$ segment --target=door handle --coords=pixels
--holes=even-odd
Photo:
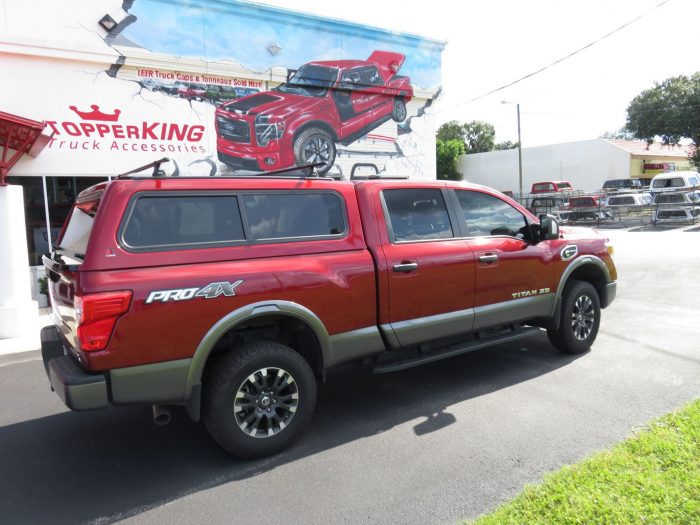
[[[497,254],[487,254],[485,255],[481,255],[479,258],[479,262],[484,263],[492,263],[497,262],[499,258]]]
[[[410,272],[414,271],[418,269],[418,264],[417,262],[413,262],[411,263],[405,263],[397,264],[393,265],[393,271],[396,272]]]

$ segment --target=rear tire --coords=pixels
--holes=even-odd
[[[207,374],[204,382],[202,419],[211,436],[229,453],[240,458],[251,459],[275,454],[288,447],[306,427],[314,411],[316,400],[316,382],[312,369],[304,358],[292,349],[277,342],[260,340],[244,344],[221,357]]]
[[[583,281],[572,280],[567,283],[562,296],[561,316],[558,330],[549,329],[547,333],[550,341],[559,351],[569,354],[579,354],[587,352],[595,340],[598,332],[601,315],[600,301],[598,293],[594,286],[587,282]]]

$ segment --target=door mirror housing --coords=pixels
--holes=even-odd
[[[559,229],[559,224],[556,219],[553,215],[548,214],[541,217],[539,232],[539,240],[549,240],[558,239],[560,234]]]

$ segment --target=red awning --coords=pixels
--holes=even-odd
[[[6,185],[5,180],[12,168],[24,153],[28,153],[35,158],[47,143],[50,137],[42,136],[42,132],[47,123],[32,120],[0,111],[0,185]]]

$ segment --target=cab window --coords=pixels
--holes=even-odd
[[[527,222],[523,214],[506,202],[494,196],[480,192],[465,190],[455,190],[461,209],[467,236],[510,236],[520,238],[525,238],[527,234]]]
[[[383,190],[382,195],[388,216],[390,229],[396,242],[434,240],[450,238],[454,236],[447,209],[441,190],[429,188],[399,189]]]

